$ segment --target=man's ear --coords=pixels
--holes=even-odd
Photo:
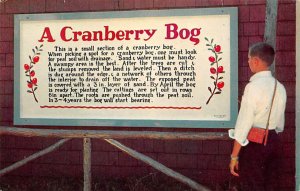
[[[253,64],[256,66],[258,66],[260,62],[260,59],[257,57],[255,56],[251,59],[253,59]]]

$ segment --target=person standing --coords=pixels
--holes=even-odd
[[[256,190],[260,191],[267,190],[274,190],[278,189],[278,170],[280,154],[278,151],[280,150],[280,142],[278,134],[284,130],[284,123],[285,119],[284,115],[286,104],[286,91],[283,85],[271,75],[270,67],[274,60],[275,54],[273,47],[268,44],[263,42],[253,44],[249,49],[248,60],[249,68],[254,75],[250,78],[250,82],[246,85],[242,99],[241,105],[236,124],[234,129],[229,130],[229,137],[233,138],[234,141],[229,168],[231,173],[238,181],[242,190]],[[274,92],[274,99],[269,122],[269,133],[267,145],[265,145],[247,141],[247,137],[251,127],[265,128],[268,121],[268,117],[272,102],[273,94]],[[276,80],[278,85],[274,89]]]

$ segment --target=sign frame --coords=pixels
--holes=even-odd
[[[227,7],[225,8],[208,8],[186,9],[153,10],[123,11],[101,12],[60,13],[40,14],[17,14],[14,18],[14,28],[15,32],[14,39],[14,117],[14,125],[24,125],[69,126],[104,126],[125,127],[155,127],[178,128],[232,128],[235,124],[238,111],[237,105],[238,95],[238,24],[237,7]],[[20,97],[20,76],[19,76],[21,68],[20,59],[20,22],[23,21],[59,20],[76,20],[80,19],[107,18],[122,18],[145,17],[156,17],[179,16],[197,16],[200,15],[230,15],[230,97],[230,120],[223,121],[201,120],[161,120],[117,119],[67,119],[61,118],[57,119],[51,118],[21,118],[20,111],[21,104]]]

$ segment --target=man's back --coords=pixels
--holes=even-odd
[[[273,95],[274,91],[275,82],[275,78],[271,76],[271,72],[267,71],[265,72],[261,72],[256,74],[250,79],[250,83],[247,86],[245,90],[245,94],[248,93],[248,98],[254,108],[254,115],[253,126],[265,128],[267,122]],[[270,119],[270,124],[269,128],[272,129],[278,128],[276,130],[282,132],[284,125],[284,115],[286,100],[286,91],[283,85],[278,81],[277,82],[276,93],[274,99],[272,111]]]

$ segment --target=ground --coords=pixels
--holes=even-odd
[[[118,179],[94,179],[92,185],[92,191],[194,191],[186,185],[184,185],[177,181],[167,177],[161,175],[156,173],[152,173],[141,177],[133,177]],[[0,191],[64,191],[83,191],[83,180],[74,178],[50,178],[44,177],[24,178],[13,178],[5,177],[0,179]]]

